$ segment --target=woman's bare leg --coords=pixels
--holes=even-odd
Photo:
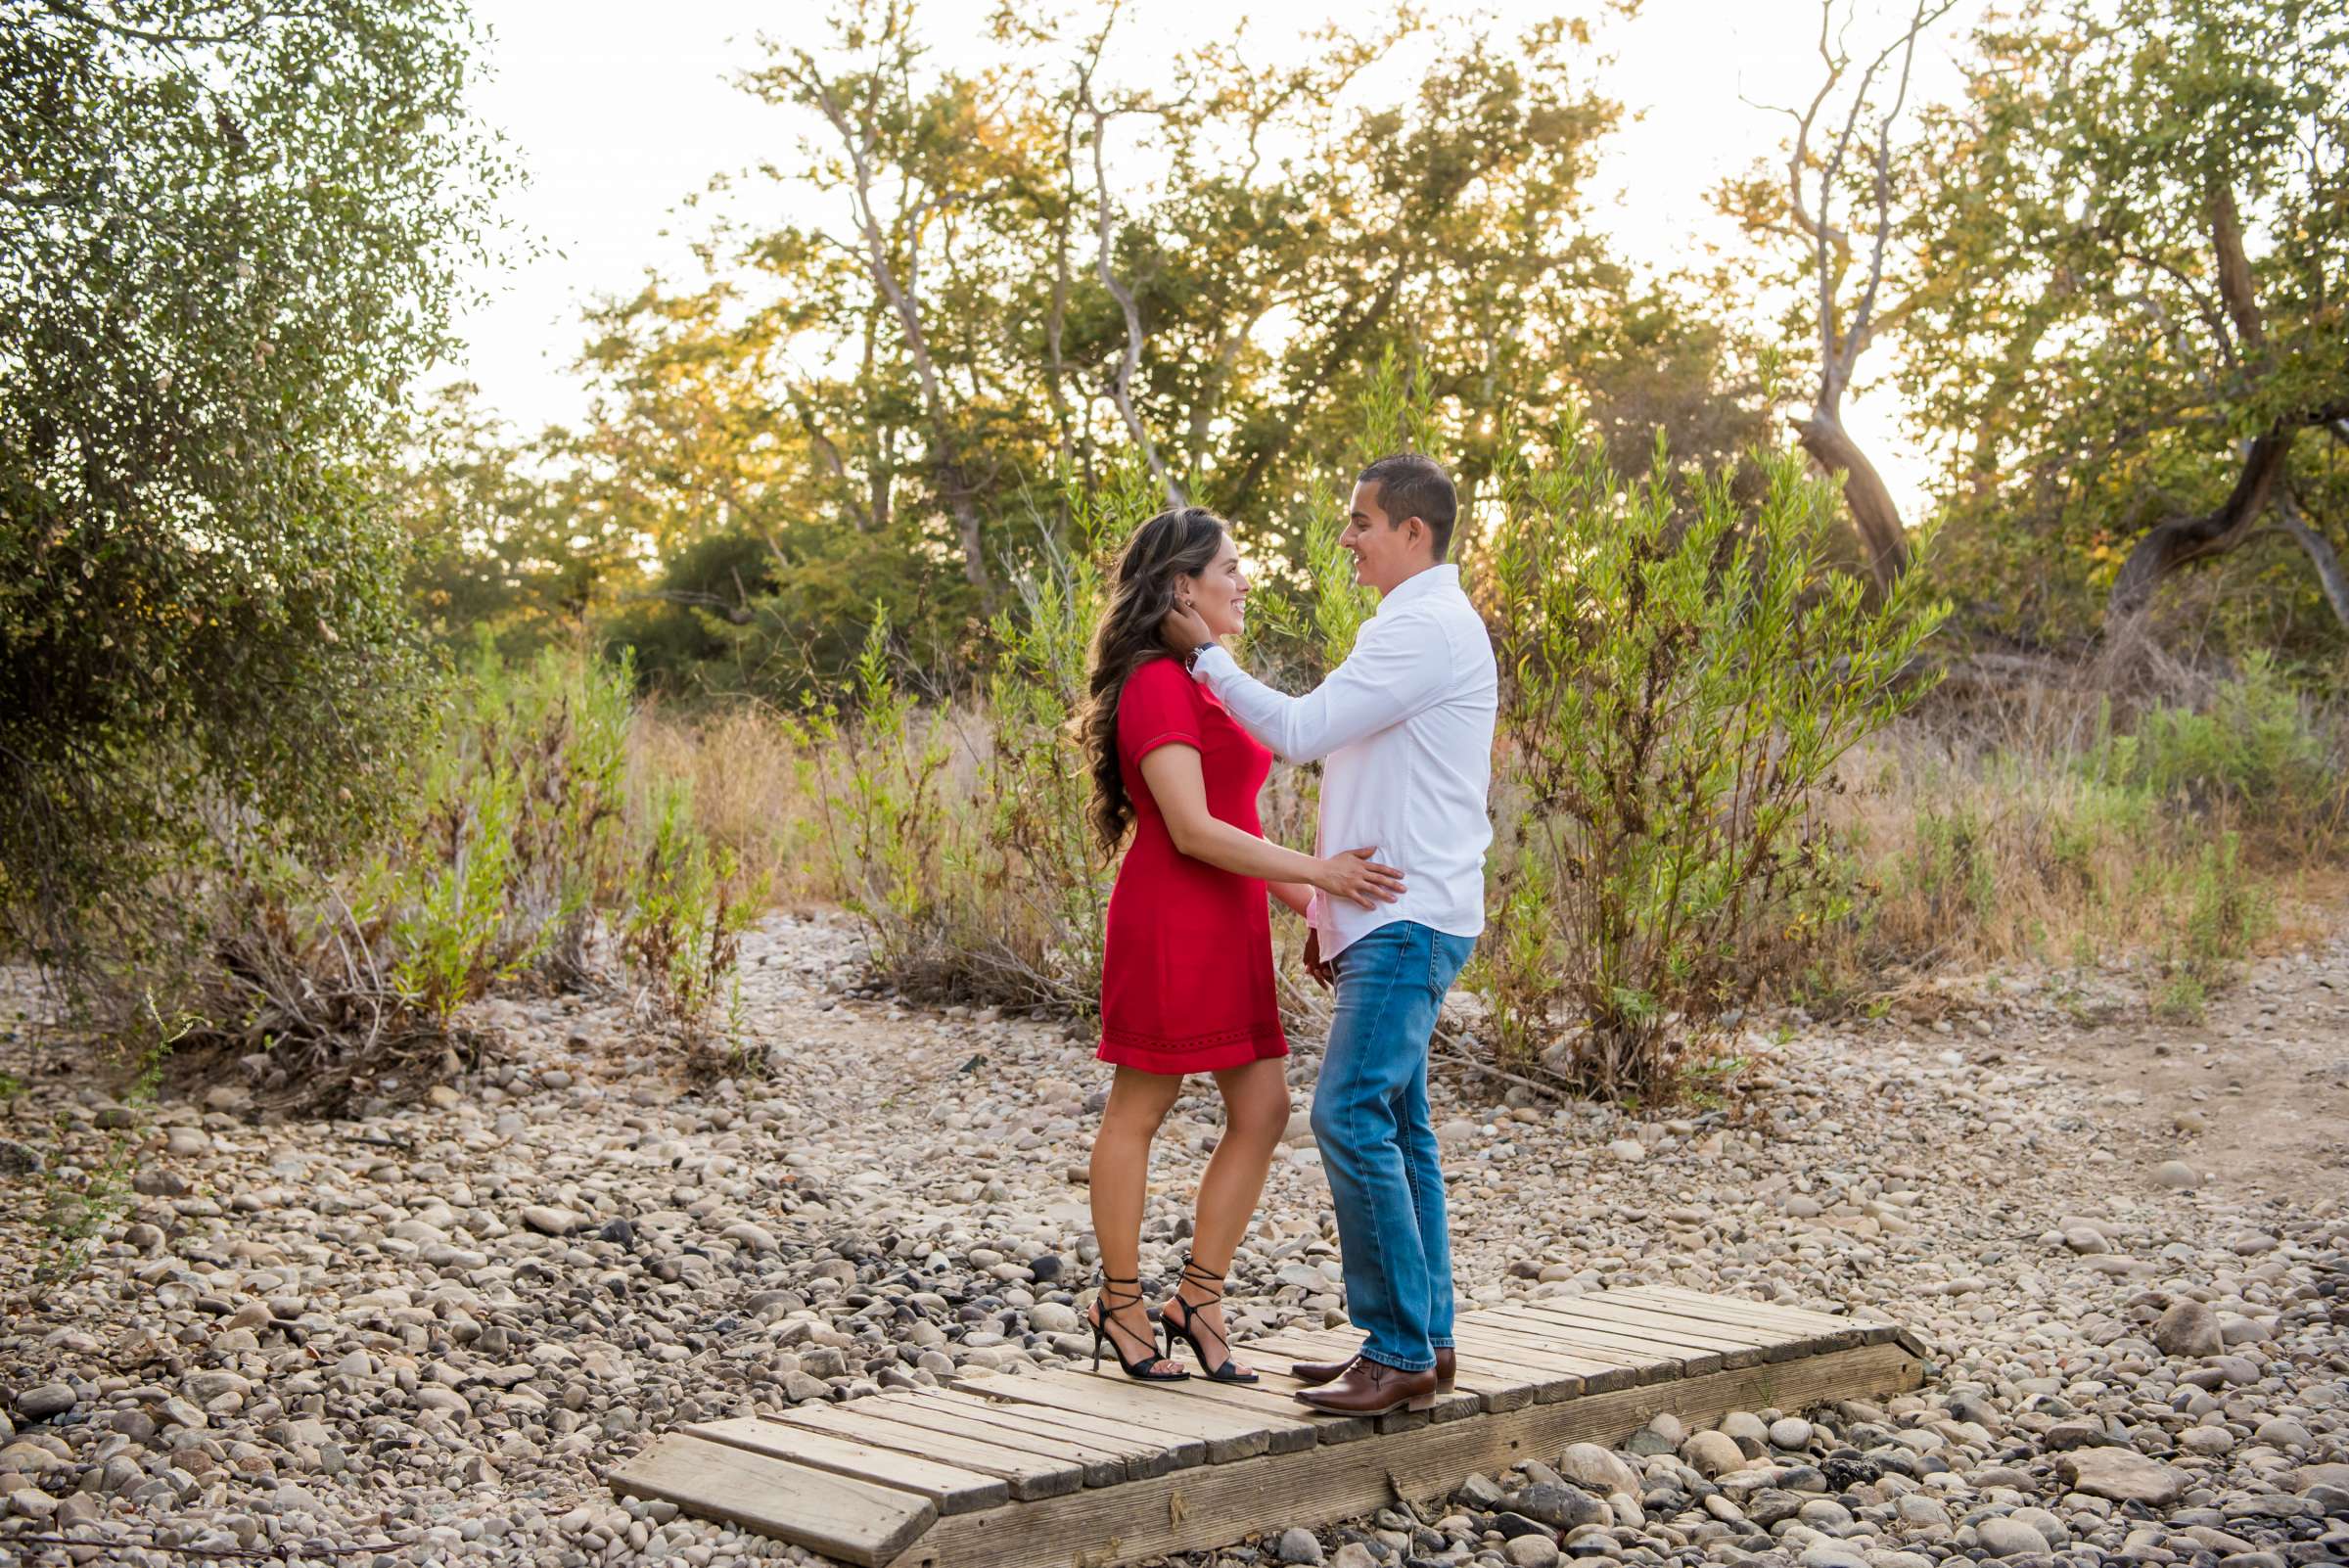
[[[1272,1058],[1219,1072],[1214,1076],[1225,1105],[1225,1128],[1201,1180],[1195,1213],[1192,1256],[1198,1267],[1219,1278],[1225,1274],[1256,1211],[1273,1152],[1286,1130],[1292,1108],[1285,1077],[1285,1059]],[[1210,1356],[1229,1341],[1216,1284],[1187,1279],[1177,1293],[1195,1318]]]
[[[1180,1076],[1151,1074],[1124,1066],[1117,1069],[1089,1159],[1089,1190],[1094,1231],[1105,1275],[1127,1281],[1138,1277],[1138,1232],[1146,1196],[1149,1154],[1154,1135],[1182,1089]],[[1155,1339],[1144,1303],[1137,1298],[1114,1312],[1102,1308],[1125,1358],[1140,1357]]]

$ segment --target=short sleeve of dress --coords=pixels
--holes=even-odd
[[[1163,745],[1179,743],[1203,750],[1197,694],[1191,676],[1173,659],[1156,659],[1132,672],[1121,692],[1118,714],[1118,744],[1121,755],[1137,765],[1151,752]]]

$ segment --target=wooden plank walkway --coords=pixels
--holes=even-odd
[[[1264,1379],[1259,1386],[1136,1384],[1110,1370],[958,1376],[944,1386],[796,1407],[778,1416],[714,1421],[665,1435],[610,1475],[616,1494],[659,1499],[868,1568],[1095,1568],[1228,1545],[1271,1524],[1313,1526],[1446,1495],[1470,1471],[1497,1472],[1531,1457],[1553,1461],[1572,1442],[1621,1443],[1665,1409],[1701,1426],[1735,1408],[1799,1408],[1839,1398],[1877,1397],[1918,1386],[1921,1347],[1899,1326],[1656,1285],[1474,1311],[1458,1318],[1459,1386],[1432,1409],[1372,1419],[1319,1416],[1295,1401],[1286,1363],[1353,1354],[1360,1341],[1352,1331],[1284,1329],[1243,1347]]]

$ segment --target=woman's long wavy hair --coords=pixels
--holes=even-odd
[[[1132,673],[1151,659],[1170,655],[1159,633],[1162,622],[1176,602],[1175,578],[1204,573],[1219,552],[1227,529],[1223,520],[1204,508],[1188,507],[1165,511],[1138,527],[1122,550],[1114,570],[1110,603],[1095,631],[1090,652],[1089,702],[1083,719],[1083,735],[1094,782],[1089,817],[1104,847],[1113,851],[1123,839],[1133,816],[1121,772],[1117,741],[1118,709],[1123,688]]]

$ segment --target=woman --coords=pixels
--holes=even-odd
[[[1152,517],[1130,538],[1115,569],[1111,603],[1094,637],[1084,736],[1094,778],[1093,826],[1113,851],[1133,829],[1107,911],[1099,1056],[1117,1069],[1090,1161],[1091,1207],[1104,1274],[1101,1292],[1089,1311],[1096,1369],[1106,1347],[1130,1378],[1173,1381],[1189,1375],[1172,1358],[1175,1336],[1187,1340],[1209,1377],[1253,1382],[1256,1374],[1232,1360],[1221,1304],[1226,1274],[1291,1114],[1282,1061],[1287,1052],[1276,1001],[1267,891],[1303,914],[1312,888],[1368,906],[1397,898],[1404,883],[1363,849],[1325,858],[1291,852],[1264,840],[1256,801],[1272,760],[1165,648],[1158,628],[1176,604],[1195,611],[1219,638],[1240,633],[1248,586],[1226,527],[1212,512],[1186,507]],[[1151,1141],[1190,1073],[1213,1074],[1228,1119],[1200,1185],[1192,1240],[1178,1292],[1162,1306],[1164,1357],[1138,1286],[1138,1241]]]

